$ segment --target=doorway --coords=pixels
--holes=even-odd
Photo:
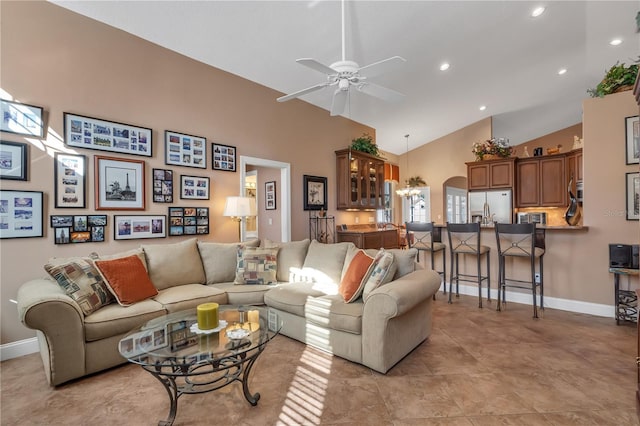
[[[258,195],[257,193],[258,189],[257,185],[258,179],[258,174],[257,170],[252,170],[246,172],[244,184],[244,196],[253,198],[257,204]],[[257,216],[250,216],[245,218],[245,225],[246,239],[257,239],[259,234],[258,229],[258,223]]]
[[[280,211],[281,233],[281,242],[289,242],[291,238],[291,211],[290,190],[291,186],[290,181],[291,165],[288,163],[246,156],[240,156],[240,162],[239,166],[240,176],[240,188],[242,188],[242,195],[244,195],[245,184],[247,177],[250,173],[247,169],[248,166],[271,168],[280,170],[280,180],[279,184],[280,194],[280,204],[278,207]],[[248,237],[247,232],[246,221],[241,221],[241,241],[245,241]],[[257,208],[258,215],[262,209]]]

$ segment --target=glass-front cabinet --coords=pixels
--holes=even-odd
[[[363,210],[380,209],[384,207],[384,160],[368,154],[346,149],[344,150],[336,151],[337,177],[337,209],[342,210],[350,209]]]

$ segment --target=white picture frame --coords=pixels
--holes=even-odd
[[[138,239],[161,238],[166,238],[167,215],[114,215],[114,240],[127,240]]]

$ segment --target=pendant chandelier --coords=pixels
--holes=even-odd
[[[400,196],[409,198],[417,195],[421,192],[419,189],[415,188],[409,186],[409,179],[405,179],[406,187],[396,190],[396,194]],[[404,136],[406,139],[406,153],[407,159],[406,157],[407,172],[408,174],[409,160],[408,156],[409,148],[409,134]]]

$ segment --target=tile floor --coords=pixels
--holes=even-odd
[[[436,304],[433,335],[385,375],[324,353],[282,336],[270,343],[254,369],[250,390],[261,393],[259,404],[253,408],[243,399],[239,383],[216,392],[200,395],[185,395],[180,398],[175,425],[441,425],[453,426],[516,425],[640,425],[636,409],[636,325],[616,326],[614,320],[547,309],[539,320],[531,319],[531,307],[512,303],[502,312],[495,312],[495,301],[478,310],[475,297],[462,296],[450,306],[440,293]],[[5,425],[154,425],[167,414],[168,402],[164,388],[150,375],[135,365],[126,365],[52,389],[47,386],[38,353],[0,363],[1,405],[0,424]]]

